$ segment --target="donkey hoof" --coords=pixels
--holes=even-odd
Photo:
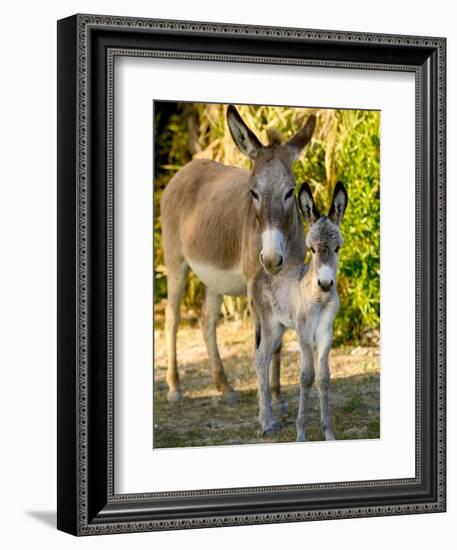
[[[270,436],[274,434],[280,430],[281,428],[281,423],[277,421],[275,421],[266,427],[261,429],[261,436]]]
[[[170,391],[167,396],[168,402],[172,403],[173,402],[177,402],[181,400],[182,396],[182,392],[180,390],[176,390],[174,391]]]
[[[324,436],[326,441],[331,441],[336,440],[336,438],[333,432],[328,430],[326,432],[325,430]]]
[[[305,442],[306,440],[305,434],[297,434],[296,441],[297,442]]]
[[[231,390],[223,394],[223,398],[225,402],[228,406],[234,406],[237,404],[238,398],[237,394],[235,391]]]

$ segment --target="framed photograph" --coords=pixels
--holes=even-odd
[[[435,512],[445,512],[445,281],[446,83],[444,38],[390,35],[77,14],[58,23],[58,528],[74,535],[86,535]]]

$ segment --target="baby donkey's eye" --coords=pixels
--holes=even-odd
[[[251,196],[257,201],[259,200],[259,196],[255,191],[251,189],[250,192]]]
[[[335,249],[335,251],[337,254],[340,249],[340,246],[337,246]]]
[[[291,189],[289,189],[286,193],[284,197],[285,202],[286,201],[292,197],[294,190],[292,187]]]

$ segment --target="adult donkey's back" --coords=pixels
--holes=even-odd
[[[311,115],[304,126],[287,142],[282,145],[276,135],[269,146],[264,146],[246,125],[235,108],[229,105],[227,112],[227,121],[232,136],[239,149],[253,161],[252,171],[224,165],[210,160],[193,160],[181,169],[168,184],[162,196],[161,207],[162,234],[167,275],[168,295],[165,323],[168,361],[167,380],[169,388],[168,400],[178,400],[181,396],[177,365],[176,338],[180,315],[180,305],[185,289],[189,267],[205,285],[205,296],[202,311],[201,326],[216,385],[228,402],[234,402],[235,395],[225,375],[216,342],[216,324],[219,314],[223,295],[249,295],[254,277],[261,267],[270,275],[279,272],[290,254],[306,256],[306,246],[301,225],[301,220],[294,193],[296,183],[292,171],[292,165],[311,138],[315,124],[315,116]],[[279,357],[276,374],[279,378]]]

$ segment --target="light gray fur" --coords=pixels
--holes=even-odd
[[[280,272],[273,277],[263,271],[258,273],[251,286],[252,307],[257,325],[257,345],[255,355],[255,367],[258,381],[259,403],[259,420],[262,433],[267,434],[280,428],[271,406],[268,379],[268,370],[273,353],[281,341],[284,331],[289,328],[296,331],[300,347],[300,392],[298,416],[296,421],[297,441],[305,441],[308,399],[311,386],[316,382],[320,401],[322,429],[326,440],[335,439],[331,418],[329,400],[329,386],[330,382],[329,355],[333,338],[333,322],[339,307],[339,300],[336,285],[336,275],[338,263],[338,251],[343,242],[339,227],[347,202],[347,195],[343,185],[339,182],[335,189],[332,205],[328,216],[321,217],[315,206],[309,187],[305,184],[299,194],[299,202],[303,215],[310,225],[306,241],[311,253],[311,261],[304,265],[301,256],[288,258]]]

